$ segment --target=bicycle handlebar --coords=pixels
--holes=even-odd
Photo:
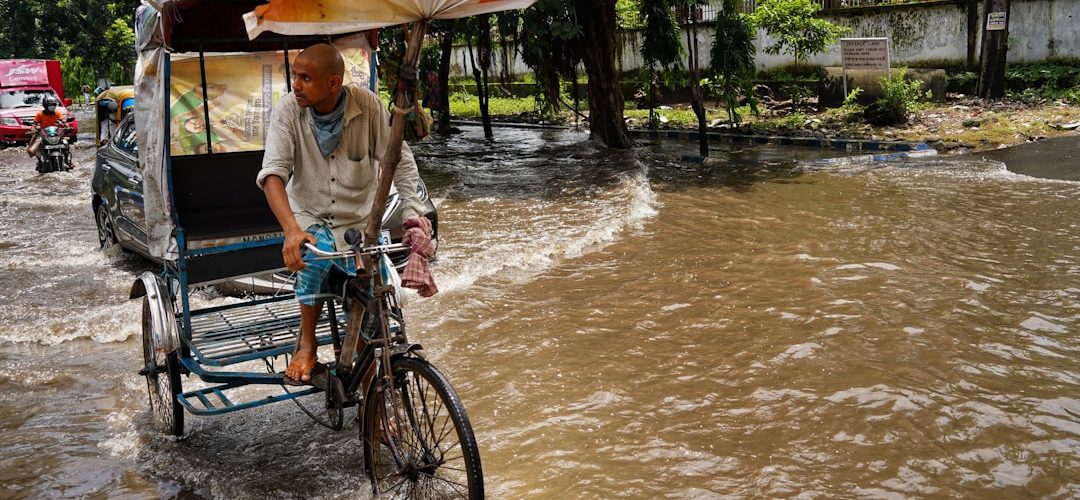
[[[360,248],[355,251],[351,250],[345,251],[325,251],[316,247],[309,242],[305,242],[303,247],[316,257],[310,258],[304,257],[305,261],[321,260],[352,257],[359,255],[373,255],[387,253],[395,253],[409,250],[410,247],[399,243],[395,244],[373,246]]]

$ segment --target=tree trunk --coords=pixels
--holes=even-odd
[[[571,85],[571,92],[573,93],[574,111],[574,117],[575,127],[577,127],[580,114],[580,90],[578,80],[577,67],[570,67],[570,75],[572,80]]]
[[[479,30],[477,40],[477,47],[480,70],[477,87],[484,133],[487,139],[493,139],[493,134],[491,120],[489,112],[489,102],[490,98],[489,85],[489,71],[491,66],[492,46],[491,41],[490,14],[479,15],[478,22]]]
[[[1010,0],[984,0],[984,22],[982,23],[983,35],[980,76],[978,86],[978,96],[997,100],[1005,96],[1005,77],[1008,43],[1008,29],[1010,4]],[[992,12],[1005,12],[1006,24],[1005,29],[987,30],[987,21]]]
[[[594,139],[599,140],[608,147],[628,149],[631,145],[624,118],[624,102],[619,83],[619,75],[615,68],[615,35],[616,29],[615,2],[608,0],[575,0],[575,7],[578,19],[582,29],[582,38],[586,41],[583,59],[588,77],[588,86],[590,113],[589,117],[590,131]]]
[[[444,135],[448,135],[451,131],[451,126],[450,122],[451,118],[449,102],[449,85],[448,87],[450,65],[451,61],[454,35],[457,25],[457,21],[449,21],[451,24],[449,29],[443,33],[440,42],[441,55],[439,69],[439,84],[437,109],[439,113],[439,118],[437,128],[437,133]]]
[[[966,0],[967,30],[967,44],[966,65],[969,70],[973,70],[978,65],[978,35],[980,28],[979,17],[978,13],[979,9],[979,0]]]
[[[511,83],[510,78],[510,49],[508,43],[508,38],[504,35],[500,35],[501,39],[500,44],[501,62],[502,64],[500,70],[500,80],[504,87],[509,85]]]
[[[489,139],[493,137],[490,122],[482,76],[480,68],[475,59],[471,40],[467,36],[466,40],[467,52],[469,56],[469,60],[474,78],[480,111],[485,137]]]
[[[691,6],[687,30],[688,68],[690,72],[691,86],[691,106],[698,120],[699,154],[704,157],[708,157],[708,137],[703,95],[700,86],[700,68],[698,62],[698,55],[699,51],[696,34],[696,23],[694,19],[693,6]]]

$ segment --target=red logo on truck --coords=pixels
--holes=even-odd
[[[0,60],[0,87],[7,87],[21,85],[49,85],[50,82],[47,73],[46,61],[42,60]]]

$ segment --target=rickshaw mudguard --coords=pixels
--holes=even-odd
[[[421,344],[417,343],[406,343],[396,345],[390,348],[390,354],[391,358],[399,357],[413,352],[422,350]]]
[[[155,273],[146,271],[133,283],[129,296],[130,300],[145,296],[149,303],[150,323],[153,337],[152,339],[155,350],[165,353],[174,352],[180,345],[180,341],[173,304],[168,292],[167,286]]]

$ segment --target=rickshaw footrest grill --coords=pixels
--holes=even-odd
[[[293,296],[275,298],[249,302],[191,312],[191,338],[184,336],[183,341],[200,364],[210,366],[225,366],[237,363],[291,353],[299,336],[300,312]],[[332,343],[329,318],[324,310],[316,329],[316,338],[319,346]],[[344,325],[346,318],[342,311],[338,316],[339,323]]]
[[[277,395],[261,397],[242,402],[233,402],[224,392],[228,390],[243,386],[243,383],[229,383],[186,392],[177,396],[177,400],[191,414],[203,416],[217,415],[264,405],[296,398],[320,392],[320,390],[314,387],[299,388],[293,392],[285,392]]]

